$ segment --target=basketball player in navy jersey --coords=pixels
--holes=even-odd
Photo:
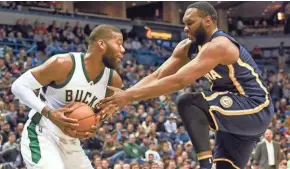
[[[172,55],[157,71],[143,79],[134,86],[125,91],[120,91],[110,87],[115,93],[113,96],[103,100],[101,104],[102,111],[107,112],[116,107],[121,107],[133,101],[155,98],[161,95],[168,94],[179,90],[187,86],[199,78],[203,76],[208,79],[211,84],[211,90],[202,92],[192,93],[187,93],[179,97],[176,104],[180,115],[190,136],[192,142],[198,154],[199,163],[202,169],[210,169],[212,166],[212,160],[213,156],[209,144],[209,126],[216,131],[216,142],[214,154],[214,161],[217,169],[244,168],[250,157],[252,151],[261,136],[267,128],[274,114],[273,107],[269,93],[256,64],[250,54],[235,40],[230,36],[217,28],[217,13],[213,6],[206,2],[197,2],[188,6],[183,19],[185,26],[184,31],[188,34],[188,38],[180,42],[175,49]]]

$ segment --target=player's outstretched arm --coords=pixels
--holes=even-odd
[[[238,59],[239,51],[237,47],[227,39],[222,37],[220,38],[218,37],[203,46],[196,57],[196,58],[191,61],[183,67],[176,73],[172,75],[163,78],[151,84],[141,88],[123,92],[119,92],[113,95],[112,97],[104,99],[102,103],[105,106],[113,104],[114,105],[118,105],[121,107],[127,104],[132,101],[136,101],[158,97],[158,96],[171,93],[181,89],[212,70],[219,64],[223,64],[225,65],[234,63]]]
[[[149,75],[145,77],[131,88],[127,89],[128,91],[142,87],[146,86],[158,80],[173,74],[175,73],[183,66],[187,63],[189,62],[189,58],[187,54],[188,52],[188,50],[191,44],[191,41],[187,39],[185,39],[178,44],[174,50],[170,58],[157,69],[156,71]]]
[[[69,55],[63,54],[65,55],[60,55],[54,56],[49,59],[43,64],[39,66],[29,70],[19,77],[12,85],[11,89],[13,94],[20,100],[29,107],[39,112],[43,115],[47,117],[52,121],[58,125],[69,127],[76,127],[76,126],[77,120],[66,118],[63,113],[67,113],[71,110],[63,108],[58,110],[52,110],[36,96],[33,90],[38,89],[44,86],[49,84],[53,81],[57,82],[62,80],[66,78],[70,71],[72,67],[72,63],[71,59]]]

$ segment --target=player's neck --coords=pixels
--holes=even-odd
[[[99,70],[103,70],[105,66],[104,65],[101,59],[102,59],[101,56],[98,55],[97,52],[92,52],[88,51],[85,55],[84,58],[84,62],[86,66],[86,68],[91,70],[92,69],[97,70],[94,68],[98,68]]]
[[[216,26],[211,32],[210,35],[212,36],[216,31],[217,33],[218,29]]]
[[[202,46],[206,43],[209,42],[213,34],[218,31],[218,28],[216,27],[214,28],[207,32],[209,33],[207,33],[208,37],[207,36],[206,40],[204,44],[200,45]]]

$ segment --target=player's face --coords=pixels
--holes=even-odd
[[[209,18],[207,17],[203,17],[198,9],[194,8],[189,8],[191,9],[187,9],[184,15],[183,21],[185,24],[184,32],[188,35],[189,39],[193,40],[193,41],[195,40],[198,45],[203,45],[205,42],[208,36],[207,35],[206,26],[208,26],[208,22]]]
[[[105,41],[107,47],[104,55],[103,56],[103,62],[105,66],[111,69],[113,69],[117,68],[117,67],[121,61],[123,57],[125,50],[123,46],[123,38],[122,34],[113,32],[113,38],[112,38],[109,40]]]

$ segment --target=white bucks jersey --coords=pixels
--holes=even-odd
[[[84,63],[84,53],[70,53],[72,60],[73,64],[72,69],[68,76],[66,80],[63,84],[58,84],[52,83],[48,86],[44,87],[40,90],[39,97],[46,105],[53,109],[56,109],[65,105],[72,102],[82,102],[87,104],[94,109],[96,105],[101,99],[105,98],[107,90],[107,86],[110,85],[112,78],[113,72],[114,71],[108,68],[104,68],[100,74],[96,79],[89,79],[88,73],[86,71]],[[56,126],[49,120],[43,117],[41,119],[44,125],[49,125],[49,127],[55,128]],[[35,113],[35,111],[31,111],[29,115],[31,118]]]

